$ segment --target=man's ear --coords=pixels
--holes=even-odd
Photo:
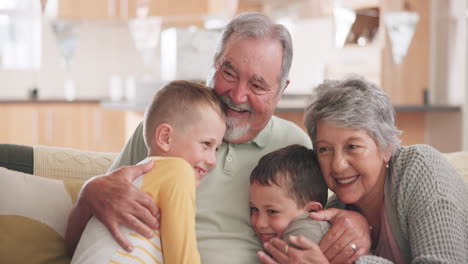
[[[282,92],[282,95],[286,89],[289,85],[290,84],[290,80],[287,80],[285,84],[285,86]]]
[[[307,204],[306,205],[304,208],[307,212],[317,212],[322,210],[323,208],[322,204],[318,202],[314,201],[312,201]]]
[[[166,123],[162,123],[156,128],[154,138],[155,136],[155,143],[160,150],[167,153],[170,149],[173,135],[174,132],[172,126]]]
[[[277,95],[276,99],[276,103],[278,103],[280,100],[285,91],[288,86],[290,82],[290,80],[287,80],[284,87],[281,92]],[[282,88],[281,86],[280,89]]]

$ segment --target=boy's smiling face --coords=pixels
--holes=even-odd
[[[190,125],[183,131],[175,131],[170,144],[170,149],[166,154],[166,156],[176,156],[184,159],[193,167],[196,178],[196,184],[198,185],[208,171],[212,169],[216,163],[216,150],[221,144],[226,128],[225,122],[214,109],[208,106],[206,106],[201,109],[197,109],[203,114],[200,114],[198,119],[189,121]]]
[[[275,237],[281,238],[284,232],[292,220],[298,216],[307,213],[306,207],[299,208],[295,200],[287,194],[287,187],[272,184],[268,186],[258,184],[257,182],[253,182],[250,187],[250,197],[251,223],[252,227],[263,244]]]

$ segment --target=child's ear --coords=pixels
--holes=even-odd
[[[306,205],[304,208],[307,212],[317,212],[322,210],[323,208],[322,204],[318,202],[314,201],[312,201],[307,204]]]
[[[168,152],[170,150],[172,138],[173,136],[173,127],[166,123],[162,123],[156,128],[154,138],[155,136],[155,142],[158,148],[164,152]]]

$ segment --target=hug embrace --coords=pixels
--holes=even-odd
[[[178,101],[182,95],[168,95],[167,109],[155,111],[148,107],[145,118],[106,174],[89,180],[83,187],[69,217],[65,237],[68,251],[73,257],[76,262],[93,252],[110,260],[113,253],[122,256],[119,263],[133,263],[139,256],[159,254],[166,263],[327,263],[468,263],[468,189],[462,178],[439,152],[427,145],[400,146],[398,139],[400,132],[395,126],[395,112],[389,98],[382,89],[358,76],[351,76],[343,80],[327,81],[315,88],[304,114],[307,134],[296,125],[273,115],[276,106],[290,82],[289,73],[293,56],[291,36],[285,27],[258,13],[244,13],[236,17],[226,26],[214,58],[210,75],[205,86],[183,81],[170,82],[154,99],[181,86],[200,94],[200,103]],[[91,245],[86,242],[94,221],[102,225],[92,240],[114,243],[109,251],[98,253],[109,246],[105,242]],[[163,181],[162,175],[174,175],[175,181]],[[323,194],[327,188],[334,193],[330,198]],[[317,240],[305,232],[313,229]],[[181,203],[167,202],[168,196]],[[178,234],[181,238],[171,239]],[[144,245],[136,244],[139,239]]]

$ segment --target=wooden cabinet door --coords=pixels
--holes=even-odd
[[[0,135],[0,143],[16,144],[33,145],[38,143],[38,114],[37,109],[34,104],[12,103],[6,103],[4,104],[0,104],[0,120],[1,124]]]
[[[63,19],[101,19],[110,18],[116,15],[116,4],[117,0],[102,1],[102,0],[94,1],[96,0],[58,0],[58,11],[57,17]]]
[[[18,144],[27,145],[41,145],[74,148],[84,150],[112,152],[117,152],[121,150],[127,141],[125,111],[104,109],[97,103],[63,102],[65,103],[54,103],[6,103],[0,104],[0,120],[2,124],[0,131],[0,143]]]
[[[90,118],[86,110],[90,107],[86,104],[72,103],[56,103],[52,104],[43,104],[38,106],[39,110],[39,144],[44,145],[85,149],[89,146],[87,136],[87,130],[91,129],[91,123],[88,121]]]
[[[91,119],[92,124],[88,131],[89,139],[91,143],[90,150],[108,152],[120,152],[123,148],[127,140],[125,134],[125,113],[124,111],[108,109],[100,107],[97,107],[92,110]]]

